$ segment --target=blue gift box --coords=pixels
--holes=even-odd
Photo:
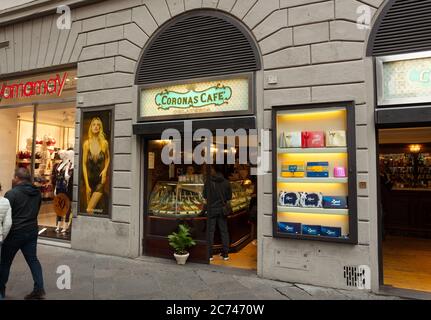
[[[321,229],[321,234],[322,236],[331,237],[341,237],[341,228],[337,227],[330,227],[322,226]]]
[[[329,172],[328,167],[329,169],[329,163],[327,162],[308,162],[307,165],[307,177],[320,177],[325,178],[329,177]]]
[[[296,234],[300,234],[301,232],[301,223],[280,222],[279,222],[278,223],[278,227],[279,231],[283,233]]]
[[[346,209],[348,208],[347,201],[347,197],[343,196],[324,196],[323,199],[323,208],[340,209]]]
[[[307,177],[314,178],[328,178],[329,176],[329,172],[307,172]]]
[[[300,193],[294,192],[286,192],[284,195],[283,201],[283,205],[292,207],[296,207],[299,206],[300,196],[301,196]]]
[[[302,225],[302,234],[305,235],[310,235],[317,236],[321,234],[321,226],[315,225]]]
[[[320,193],[307,193],[305,192],[301,194],[301,199],[300,203],[302,207],[309,208],[322,208],[322,201],[323,195]]]

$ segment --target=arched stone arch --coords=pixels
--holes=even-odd
[[[390,55],[431,50],[431,25],[425,18],[431,14],[431,2],[416,0],[408,2],[400,0],[387,0],[381,6],[376,18],[368,40],[367,51],[367,56],[375,56]]]
[[[146,44],[138,61],[137,66],[135,83],[140,85],[158,82],[170,81],[237,73],[259,71],[262,67],[261,54],[256,40],[249,29],[239,20],[227,13],[211,9],[194,9],[182,13],[169,20],[156,30]]]

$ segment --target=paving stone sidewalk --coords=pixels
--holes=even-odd
[[[298,284],[294,284],[258,278],[254,272],[236,269],[190,263],[184,266],[177,266],[174,261],[152,258],[130,259],[114,257],[43,245],[39,245],[39,257],[44,269],[45,283],[47,294],[47,299],[60,300],[99,300],[103,299],[134,300],[163,300],[167,299],[180,300],[200,299],[205,300],[268,300],[283,300],[374,299],[400,299],[396,297],[376,295],[361,291],[351,291],[330,289]],[[7,290],[7,299],[21,299],[31,290],[32,284],[30,272],[21,253],[19,253],[14,262]],[[60,265],[70,266],[72,274],[71,290],[59,290],[56,283],[59,276],[56,272]]]

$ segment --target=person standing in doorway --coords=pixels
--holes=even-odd
[[[209,179],[205,182],[203,195],[207,202],[208,229],[209,235],[209,252],[210,262],[213,258],[212,246],[213,248],[215,230],[217,224],[220,231],[223,247],[222,257],[225,261],[229,260],[228,251],[229,253],[229,235],[227,223],[227,217],[225,216],[224,209],[226,203],[232,199],[232,190],[229,181],[225,179],[222,173],[222,167],[218,165],[211,167],[211,171]]]
[[[29,171],[25,168],[18,168],[15,172],[13,182],[13,188],[4,195],[9,200],[12,210],[12,226],[9,234],[3,244],[1,255],[0,270],[0,295],[4,298],[11,266],[17,252],[21,250],[28,265],[31,271],[34,283],[33,291],[24,298],[27,300],[39,300],[45,297],[42,268],[37,256],[38,224],[37,218],[41,204],[41,193],[31,182],[31,176]]]

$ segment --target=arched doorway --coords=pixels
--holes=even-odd
[[[380,216],[380,263],[381,285],[431,292],[431,130],[431,109],[429,105],[431,98],[431,80],[429,76],[431,59],[431,24],[426,17],[431,14],[431,3],[427,1],[409,1],[391,0],[386,4],[372,31],[367,53],[374,58],[376,73],[376,120],[378,148],[378,173]]]
[[[256,269],[257,259],[257,249],[253,242],[256,237],[257,185],[255,177],[250,175],[251,167],[250,154],[257,151],[257,145],[251,147],[249,141],[253,139],[251,131],[256,128],[255,87],[255,73],[261,69],[261,59],[257,44],[250,32],[243,24],[231,16],[215,10],[197,10],[188,12],[169,21],[154,34],[144,49],[137,68],[135,84],[139,86],[140,101],[138,122],[134,127],[134,133],[140,136],[143,145],[144,207],[144,228],[143,251],[145,255],[172,258],[173,249],[169,246],[168,235],[178,230],[179,225],[187,225],[196,243],[190,250],[190,260],[208,264],[212,252],[214,256],[212,263]],[[215,231],[214,246],[210,246],[209,226],[210,220],[204,210],[205,196],[203,192],[205,183],[209,178],[208,158],[203,162],[196,160],[196,150],[204,142],[211,141],[210,152],[212,161],[220,155],[223,160],[221,171],[231,186],[233,213],[227,218],[230,258],[227,262],[218,257],[217,253],[224,251],[222,232]],[[241,162],[239,152],[244,149],[248,150],[246,163]],[[165,162],[163,151],[170,149],[170,154],[175,160]],[[216,143],[220,130],[227,132],[230,128],[232,131]],[[167,133],[166,129],[170,129],[168,138],[161,136]],[[241,140],[240,131],[245,134]]]

